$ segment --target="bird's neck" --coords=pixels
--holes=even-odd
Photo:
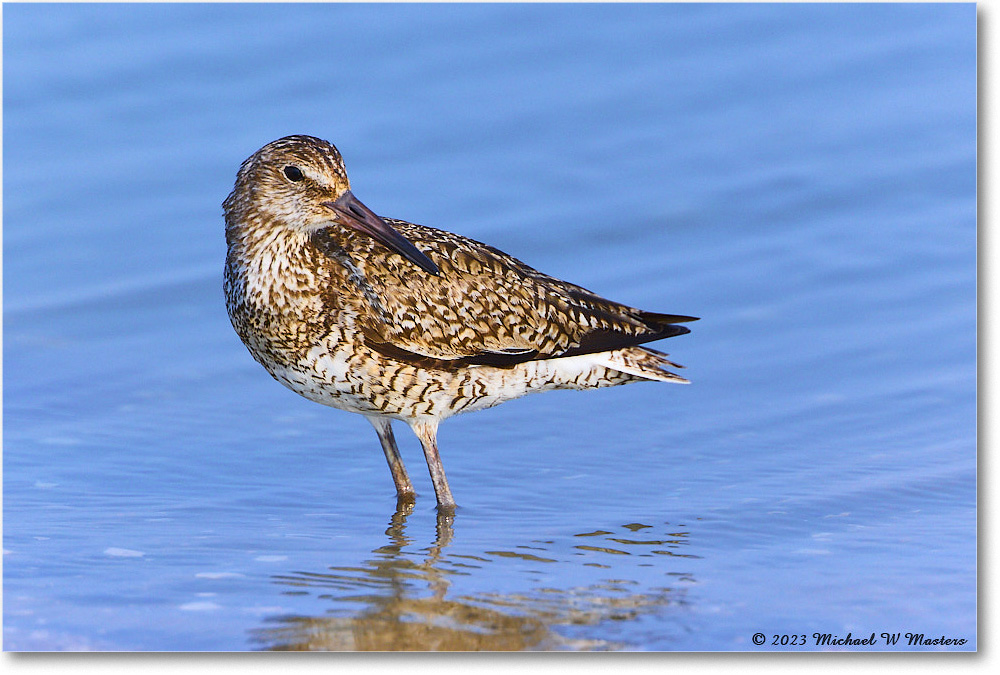
[[[300,314],[309,310],[310,301],[316,298],[316,289],[322,285],[322,268],[315,259],[315,250],[310,246],[307,234],[286,228],[254,226],[227,227],[228,251],[226,277],[227,294],[229,301],[271,312]]]

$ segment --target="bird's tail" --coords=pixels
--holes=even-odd
[[[668,359],[666,354],[647,347],[631,347],[604,353],[602,364],[611,369],[645,380],[682,383],[687,385],[690,381],[668,370],[668,368],[684,368],[684,366],[673,362]]]

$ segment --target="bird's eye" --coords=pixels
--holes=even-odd
[[[296,182],[304,180],[304,174],[298,167],[294,166],[286,166],[283,170],[286,177],[290,180]]]

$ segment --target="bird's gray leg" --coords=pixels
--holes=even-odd
[[[410,425],[421,442],[434,487],[439,507],[452,510],[456,505],[448,484],[438,450],[436,438],[437,428],[437,422],[427,423],[415,422]]]
[[[415,493],[400,454],[392,431],[390,419],[381,417],[366,417],[376,430],[390,469],[397,493],[397,499],[401,502],[414,502]]]

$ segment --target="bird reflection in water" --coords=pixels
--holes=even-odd
[[[447,597],[455,577],[486,573],[497,558],[512,558],[541,563],[577,563],[539,546],[517,546],[514,551],[487,551],[480,555],[443,554],[453,539],[454,514],[438,511],[434,544],[419,551],[406,550],[414,542],[406,533],[406,523],[414,505],[401,502],[386,531],[389,542],[373,551],[376,556],[355,567],[331,567],[323,573],[298,572],[274,577],[277,582],[340,605],[321,616],[282,616],[268,620],[274,626],[253,630],[253,641],[269,650],[432,651],[609,650],[627,648],[625,644],[600,639],[567,637],[574,627],[594,626],[606,622],[624,622],[645,614],[686,606],[683,583],[693,581],[689,573],[667,572],[672,585],[633,592],[640,583],[618,579],[567,589],[535,588],[522,593],[477,593]],[[636,537],[651,526],[634,523],[622,526],[626,534],[602,530],[575,535],[571,550],[608,553],[616,556],[633,554],[664,555],[674,558],[698,558],[684,552],[687,532],[673,532],[660,538]],[[592,567],[613,569],[617,566],[586,562]]]

